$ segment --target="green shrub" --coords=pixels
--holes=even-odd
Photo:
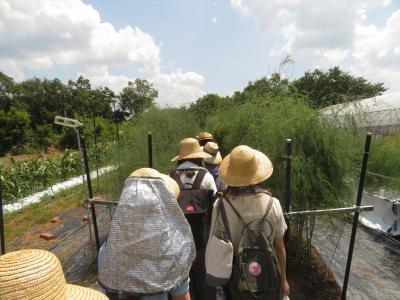
[[[124,180],[136,169],[144,167],[148,167],[148,144],[147,140],[148,132],[152,132],[153,142],[153,167],[161,172],[168,174],[176,165],[170,160],[177,155],[180,140],[187,137],[194,137],[200,130],[199,126],[196,119],[192,113],[185,109],[168,108],[162,109],[154,108],[131,120],[121,129],[122,133],[120,136],[120,148],[116,147],[111,160],[112,164],[119,166],[119,169],[101,179],[101,190],[110,198],[117,199],[122,189]],[[107,181],[103,180],[107,177]]]
[[[245,104],[221,111],[208,118],[207,126],[215,135],[225,154],[238,145],[243,144],[248,145],[267,154],[273,163],[275,168],[274,175],[266,183],[277,197],[283,200],[285,179],[285,148],[286,138],[293,138],[293,145],[292,202],[295,209],[330,207],[343,205],[346,199],[351,195],[347,179],[352,172],[353,156],[358,144],[354,142],[354,137],[352,133],[334,128],[327,124],[319,117],[318,112],[303,102],[293,98],[279,97],[261,97]]]
[[[371,148],[369,156],[368,169],[370,172],[367,176],[367,182],[370,186],[370,189],[380,188],[384,187],[396,189],[400,186],[400,135],[395,135],[393,136],[387,136],[374,138],[372,141]]]

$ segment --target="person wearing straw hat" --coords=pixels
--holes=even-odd
[[[178,166],[176,170],[179,174],[179,178],[183,185],[192,185],[196,178],[198,172],[205,171],[204,177],[200,185],[200,189],[205,190],[212,190],[214,195],[217,191],[214,180],[212,176],[203,166],[203,162],[205,158],[211,158],[210,154],[203,152],[197,140],[192,138],[185,138],[180,142],[179,147],[179,154],[170,160],[173,162],[177,162]],[[170,176],[175,179],[172,175],[176,172],[172,172]],[[193,172],[184,172],[185,170],[189,170]]]
[[[203,147],[204,147],[207,142],[215,141],[214,140],[213,135],[211,133],[205,132],[200,132],[196,137],[199,142],[200,146]]]
[[[261,152],[246,146],[242,145],[234,148],[222,161],[219,168],[219,174],[221,179],[228,187],[224,193],[224,197],[214,203],[211,226],[211,232],[215,232],[215,226],[219,230],[226,230],[220,213],[218,214],[220,200],[230,205],[224,205],[224,206],[234,252],[234,256],[238,248],[244,226],[248,226],[249,223],[256,220],[264,220],[264,216],[267,222],[263,223],[262,229],[264,236],[268,237],[273,244],[277,257],[281,273],[281,294],[286,297],[289,293],[289,286],[286,277],[286,253],[283,239],[284,233],[287,228],[279,200],[271,196],[271,194],[257,186],[268,179],[273,174],[273,165],[267,156]],[[226,296],[227,300],[231,299],[229,289],[225,288]],[[212,254],[207,253],[207,259],[213,260]]]
[[[48,251],[36,249],[27,249],[7,253],[0,257],[0,300],[33,300],[37,299],[62,300],[104,300],[108,299],[106,296],[94,290],[74,285],[67,284],[65,279],[60,261],[55,255]]]
[[[202,150],[212,156],[204,159],[205,165],[205,167],[213,177],[218,191],[222,191],[226,189],[226,185],[221,181],[218,172],[219,166],[222,160],[221,153],[220,155],[218,144],[214,142],[207,142]]]
[[[142,168],[133,172],[126,181],[115,213],[113,217],[107,242],[101,249],[99,253],[99,282],[106,289],[110,299],[167,300],[169,296],[174,300],[190,300],[189,287],[189,274],[192,263],[195,258],[195,246],[190,227],[177,203],[177,198],[180,192],[178,184],[168,176],[150,168]]]
[[[178,202],[191,227],[196,247],[197,256],[192,268],[190,275],[191,287],[191,295],[195,295],[195,300],[212,300],[216,298],[216,290],[207,284],[205,270],[205,248],[207,243],[210,225],[212,205],[214,200],[214,196],[217,190],[213,177],[203,166],[205,158],[211,158],[210,154],[203,152],[197,140],[192,138],[186,138],[181,141],[179,145],[179,154],[172,159],[172,161],[177,161],[177,168],[172,171],[170,175],[179,185],[181,192]]]

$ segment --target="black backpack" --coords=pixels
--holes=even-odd
[[[180,193],[178,199],[178,203],[188,222],[190,224],[197,250],[205,247],[207,243],[210,229],[211,218],[208,218],[211,214],[214,197],[213,198],[214,191],[210,190],[200,189],[201,184],[208,171],[203,169],[187,169],[181,170],[175,170],[170,173],[170,177],[174,179],[178,184],[180,188]],[[180,179],[178,172],[186,172],[189,171],[198,171],[195,180],[192,185],[188,184],[183,184]]]
[[[280,267],[272,241],[263,232],[263,228],[264,224],[268,224],[273,232],[272,224],[266,218],[273,204],[274,198],[270,197],[265,214],[256,225],[256,219],[247,224],[227,197],[221,202],[222,206],[221,215],[228,236],[231,237],[225,211],[223,204],[225,201],[230,205],[244,227],[243,228],[238,248],[234,254],[232,274],[228,285],[232,300],[263,299],[280,299],[281,281],[281,274]]]

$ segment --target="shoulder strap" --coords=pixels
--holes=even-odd
[[[227,196],[226,198],[224,198],[226,201],[230,206],[239,219],[243,224],[244,226],[246,223],[235,207],[233,205]]]
[[[264,223],[266,219],[266,218],[270,211],[272,207],[274,201],[273,197],[269,194],[270,195],[269,200],[265,213],[262,218],[260,222],[258,223],[260,224]]]
[[[178,174],[177,175],[177,171],[176,169],[174,170],[169,174],[171,178],[175,180],[177,183],[181,191],[184,187],[182,183]]]
[[[223,223],[225,230],[226,233],[229,240],[230,241],[232,242],[232,238],[231,235],[227,218],[224,205],[224,198],[220,198],[219,201],[219,210],[220,210]]]
[[[269,192],[265,191],[266,194],[270,196],[269,199],[266,210],[262,218],[259,223],[259,225],[265,222],[266,218],[270,211],[272,207],[273,203],[273,198]],[[243,225],[247,226],[254,221],[254,220],[249,223],[246,223],[235,207],[233,205],[227,196],[226,198],[224,198],[231,207],[234,212],[242,223]]]
[[[201,184],[207,172],[208,171],[201,169],[197,169],[198,172],[196,176],[195,180],[192,185],[192,189],[200,189]]]

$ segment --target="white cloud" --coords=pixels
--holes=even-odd
[[[338,65],[359,75],[365,76],[372,81],[383,81],[392,91],[400,89],[400,49],[400,11],[393,12],[384,26],[380,27],[376,25],[366,25],[367,20],[371,24],[369,17],[375,9],[390,5],[391,0],[376,1],[372,0],[362,1],[302,1],[298,0],[284,1],[231,0],[231,5],[244,17],[254,19],[261,33],[267,32],[269,38],[272,34],[283,41],[273,46],[269,52],[269,56],[284,56],[290,53],[296,59],[308,63],[310,68],[318,67],[326,68]]]
[[[0,59],[0,70],[9,76],[11,76],[14,80],[19,81],[21,81],[25,79],[24,75],[18,66],[15,62],[16,61],[5,59]]]
[[[384,26],[380,28],[374,25],[368,25],[358,24],[356,28],[356,37],[352,54],[355,62],[351,65],[351,70],[356,73],[367,77],[376,81],[381,81],[391,88],[391,91],[400,91],[400,9],[391,14]]]
[[[160,46],[149,33],[144,32],[140,28],[128,26],[118,29],[111,24],[102,21],[98,12],[91,6],[81,1],[45,0],[15,1],[9,0],[0,0],[0,66],[4,70],[11,70],[10,75],[16,74],[22,79],[22,67],[33,69],[55,68],[59,65],[79,64],[89,66],[83,73],[87,72],[97,83],[104,82],[110,84],[110,87],[118,90],[122,81],[127,82],[126,76],[108,74],[108,68],[112,66],[131,66],[137,70],[143,78],[154,80],[158,78],[161,83],[166,80],[161,78],[177,78],[177,73],[181,84],[186,93],[176,91],[174,87],[163,86],[164,90],[159,92],[160,102],[165,102],[167,98],[175,102],[175,94],[177,99],[187,96],[187,102],[194,95],[202,93],[200,86],[204,81],[203,76],[195,74],[203,79],[192,81],[194,72],[174,72],[170,74],[163,74],[161,70]],[[94,74],[95,69],[107,77],[103,79],[98,75]]]
[[[183,72],[178,70],[169,74],[158,73],[153,77],[147,79],[153,83],[154,87],[158,90],[160,96],[157,102],[160,106],[179,106],[193,101],[205,94],[199,87],[203,84],[205,80],[203,76],[193,72]],[[100,66],[88,66],[85,71],[78,74],[90,79],[90,80],[95,87],[107,86],[112,87],[114,91],[119,92],[125,87],[126,87],[129,81],[135,81],[134,77],[131,78],[124,75],[114,75],[110,74],[107,66],[104,65]]]

